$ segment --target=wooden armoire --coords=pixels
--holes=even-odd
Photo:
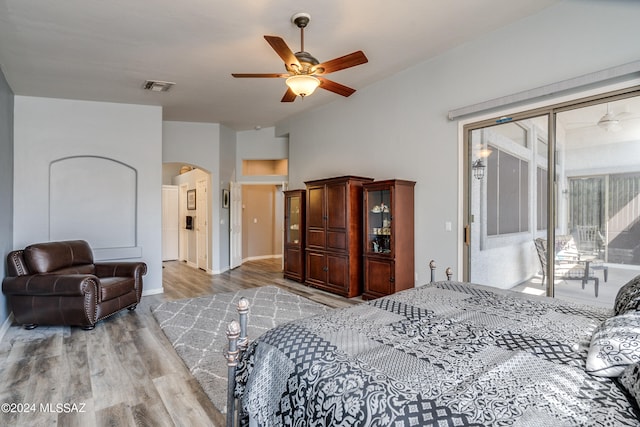
[[[305,284],[350,298],[361,295],[363,287],[363,262],[362,257],[363,233],[363,198],[362,185],[374,180],[370,178],[351,176],[338,177],[305,182],[306,186],[306,274]]]

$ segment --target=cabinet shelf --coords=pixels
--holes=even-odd
[[[414,190],[415,182],[400,180],[388,180],[363,184],[363,196],[365,208],[364,227],[367,231],[364,237],[363,249],[364,253],[364,286],[363,299],[372,299],[391,294],[414,286]]]
[[[304,249],[305,247],[304,237],[305,223],[305,189],[284,191],[284,197],[285,205],[284,210],[285,214],[284,221],[285,234],[284,251],[283,255],[284,259],[284,263],[283,274],[285,278],[304,283],[305,275]]]

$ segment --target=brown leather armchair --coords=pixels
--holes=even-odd
[[[17,322],[24,325],[29,330],[41,325],[69,325],[80,326],[84,329],[93,329],[97,322],[126,308],[133,311],[140,301],[142,294],[142,276],[148,271],[144,262],[122,262],[94,263],[92,250],[87,242],[82,240],[69,241],[40,243],[31,245],[24,249],[10,252],[7,257],[8,266],[7,276],[2,283],[2,289]]]

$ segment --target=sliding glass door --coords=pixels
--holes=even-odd
[[[472,282],[537,294],[544,294],[591,304],[610,306],[618,288],[640,272],[640,142],[640,97],[635,89],[476,123],[465,127],[465,146],[466,154],[464,278]]]
[[[539,115],[518,120],[510,117],[505,117],[469,131],[469,210],[467,232],[467,242],[470,259],[469,280],[473,282],[506,288],[537,272],[534,255],[530,250],[534,237],[545,236],[547,225],[547,201],[548,115]]]

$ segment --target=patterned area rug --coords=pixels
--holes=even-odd
[[[248,317],[247,333],[250,340],[254,339],[275,326],[293,320],[326,312],[329,308],[320,304],[273,286],[267,286],[243,290],[233,293],[226,293],[196,298],[166,302],[151,309],[161,328],[192,374],[198,381],[213,403],[222,413],[226,412],[227,367],[223,352],[227,344],[226,329],[229,322],[238,319],[236,306],[239,299],[244,296],[249,300],[250,311]]]

